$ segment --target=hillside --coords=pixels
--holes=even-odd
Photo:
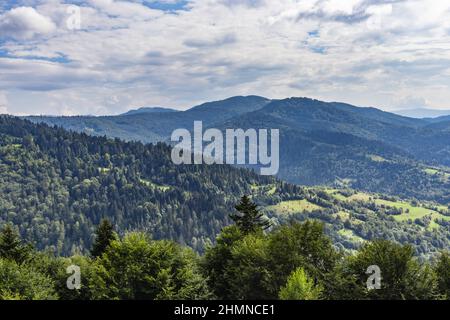
[[[130,110],[122,114],[122,116],[138,114],[153,113],[161,113],[172,112],[176,112],[176,110],[168,108],[160,107],[141,107],[141,108]]]
[[[352,191],[301,187],[257,175],[250,171],[229,166],[175,166],[170,159],[170,147],[163,144],[149,145],[91,136],[35,124],[12,117],[0,117],[0,224],[11,222],[19,227],[22,237],[35,243],[38,249],[48,248],[60,254],[68,254],[86,250],[92,243],[94,228],[102,218],[107,217],[121,234],[130,230],[146,231],[156,239],[172,239],[201,251],[211,242],[224,226],[230,223],[229,214],[233,212],[233,206],[243,194],[250,194],[276,226],[291,220],[317,219],[327,224],[327,231],[338,247],[354,250],[361,241],[379,238],[414,244],[419,254],[426,256],[450,245],[449,208],[429,202],[418,202],[377,195],[369,195]]]
[[[353,188],[368,191],[436,201],[446,204],[450,201],[450,182],[447,177],[450,149],[450,132],[445,130],[445,122],[440,123],[444,126],[435,128],[424,121],[402,117],[371,108],[360,108],[338,103],[328,103],[302,98],[293,98],[271,102],[260,110],[230,119],[222,124],[222,128],[232,127],[236,128],[280,128],[280,178],[293,183],[308,185],[324,185]],[[436,169],[436,174],[430,174],[430,169]]]
[[[269,100],[265,98],[253,96],[246,97],[234,97],[221,101],[209,102],[192,108],[186,111],[162,112],[133,112],[127,115],[98,117],[88,116],[62,117],[25,117],[32,122],[42,122],[52,125],[57,125],[66,129],[98,136],[105,136],[131,141],[141,141],[145,143],[154,143],[168,140],[173,130],[180,128],[191,128],[195,120],[202,120],[205,125],[211,125],[222,122],[235,116],[238,116],[250,111],[258,110],[267,104]]]
[[[29,117],[33,122],[43,122],[79,132],[145,142],[169,141],[170,135],[175,128],[186,128],[191,129],[195,120],[202,120],[205,127],[232,128],[279,128],[281,135],[281,153],[279,178],[293,183],[307,185],[325,185],[335,187],[349,187],[370,192],[376,192],[434,201],[446,204],[450,201],[450,184],[446,177],[450,164],[450,124],[445,117],[441,119],[413,119],[371,108],[361,108],[342,103],[330,103],[304,98],[294,98],[279,100],[269,100],[261,97],[250,96],[230,98],[222,101],[206,103],[183,112],[157,113],[110,117]],[[429,174],[430,170],[437,170],[437,174]]]

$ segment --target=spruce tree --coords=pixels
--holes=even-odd
[[[91,253],[92,257],[96,258],[101,256],[106,250],[112,241],[116,239],[115,233],[114,232],[113,227],[110,221],[106,219],[103,219],[98,227],[96,231],[96,238],[92,248]]]
[[[230,215],[230,217],[236,224],[241,231],[245,234],[253,233],[259,230],[266,230],[271,226],[271,222],[265,219],[263,214],[259,211],[256,204],[252,202],[248,196],[244,195],[241,199],[239,203],[234,208],[240,213]]]
[[[11,225],[7,224],[2,230],[0,234],[0,258],[2,258],[15,261],[15,262],[20,263],[24,262],[28,256],[30,252],[30,246],[22,243],[19,234],[15,231]]]

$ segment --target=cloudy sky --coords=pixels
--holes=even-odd
[[[424,106],[439,109],[450,108],[450,0],[417,0],[149,0],[118,1],[114,0],[0,0],[0,113],[73,115],[78,114],[115,114],[141,106],[162,106],[183,109],[202,102],[234,96],[255,94],[273,98],[304,96],[330,101],[341,101],[363,106],[374,106],[389,110]]]

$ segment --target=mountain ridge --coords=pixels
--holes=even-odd
[[[171,108],[159,107],[139,107],[141,108],[133,109],[132,109],[124,113],[120,114],[120,116],[124,116],[129,115],[147,113],[161,113],[172,112],[176,112],[177,110]]]
[[[346,186],[372,192],[378,192],[438,201],[442,203],[450,199],[448,180],[426,173],[437,167],[444,178],[450,164],[450,126],[445,117],[432,122],[426,119],[417,119],[405,117],[374,108],[362,108],[340,102],[325,102],[308,98],[293,98],[271,100],[257,96],[237,96],[224,100],[208,102],[184,111],[165,113],[155,113],[120,116],[88,118],[29,118],[35,122],[44,122],[80,132],[145,142],[169,142],[172,131],[179,128],[192,129],[194,121],[203,121],[204,128],[280,129],[281,156],[279,178],[292,183],[310,185],[327,185],[332,186],[347,180]]]

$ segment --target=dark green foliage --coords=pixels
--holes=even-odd
[[[216,297],[227,299],[232,299],[235,294],[232,288],[230,288],[228,281],[229,279],[225,276],[228,266],[228,264],[232,257],[232,251],[236,242],[244,238],[244,236],[240,229],[235,225],[224,228],[217,238],[216,245],[206,250],[202,265],[203,272],[206,274],[210,288],[212,289]]]
[[[245,234],[256,232],[259,230],[265,230],[269,228],[271,224],[257,208],[257,205],[251,201],[247,195],[244,195],[241,199],[239,204],[236,205],[235,208],[239,213],[230,215],[230,217],[236,224],[241,231]]]
[[[424,165],[439,165],[450,166],[450,154],[448,147],[450,140],[450,123],[444,119],[415,119],[407,118],[373,108],[359,108],[343,103],[329,103],[306,98],[294,98],[271,101],[260,97],[235,97],[221,101],[208,103],[183,112],[176,112],[153,114],[139,114],[132,116],[92,117],[30,117],[35,122],[41,121],[62,126],[68,129],[130,140],[139,140],[145,142],[168,141],[172,132],[176,128],[191,128],[194,121],[202,120],[205,126],[212,126],[216,128],[252,128],[259,129],[280,128],[280,168],[279,177],[289,182],[307,185],[332,185],[345,186],[368,191],[394,194],[406,197],[438,201],[446,205],[450,200],[448,192],[450,182],[443,174],[431,175],[424,172]]]
[[[431,269],[427,265],[421,266],[414,257],[414,249],[410,246],[402,246],[386,240],[379,240],[364,245],[358,253],[354,256],[349,257],[345,263],[344,274],[352,278],[356,281],[348,290],[349,298],[394,300],[403,299],[432,299],[436,297],[436,283],[434,275]],[[368,290],[367,285],[368,274],[366,272],[370,266],[378,266],[381,271],[381,289],[377,290]]]
[[[303,268],[315,281],[326,282],[329,272],[334,268],[339,257],[339,255],[329,238],[324,233],[324,225],[316,221],[307,221],[304,223],[294,223],[290,226],[283,226],[270,235],[271,269],[274,274],[273,292],[278,293],[280,287],[284,285],[287,279],[292,272],[298,268]]]
[[[6,259],[14,261],[19,264],[24,262],[29,256],[31,248],[29,245],[22,243],[22,242],[18,234],[11,225],[7,224],[0,232],[0,258]]]
[[[435,266],[435,271],[438,283],[438,289],[440,294],[446,299],[450,300],[450,254],[447,252],[442,252]]]
[[[242,194],[251,192],[249,186],[276,182],[273,178],[259,176],[252,172],[227,166],[174,165],[170,157],[170,147],[164,144],[150,145],[134,142],[126,142],[70,132],[61,129],[38,125],[16,118],[1,116],[0,121],[0,223],[10,222],[17,226],[26,240],[36,244],[37,249],[49,249],[58,254],[71,254],[85,252],[91,248],[94,238],[95,226],[106,217],[120,234],[128,230],[144,230],[150,232],[155,239],[171,239],[191,246],[200,253],[230,221],[228,215]]]
[[[145,233],[133,232],[112,241],[103,254],[96,259],[79,255],[68,258],[60,258],[44,252],[29,251],[29,259],[20,264],[10,259],[0,258],[0,299],[61,299],[65,300],[116,299],[209,299],[215,297],[222,299],[432,299],[448,298],[448,254],[443,254],[432,264],[416,260],[410,247],[383,240],[368,243],[353,255],[341,256],[330,246],[330,242],[324,234],[322,226],[315,221],[283,227],[268,234],[260,231],[244,235],[237,226],[226,227],[218,238],[217,245],[208,249],[201,264],[198,256],[192,250],[170,241],[153,241]],[[367,266],[377,264],[382,271],[381,290],[366,290]],[[74,290],[67,289],[67,266],[79,266],[81,273],[81,288]],[[281,242],[288,242],[287,246],[281,246]]]
[[[95,258],[100,257],[106,250],[110,244],[116,237],[114,233],[113,227],[111,223],[107,219],[103,219],[100,224],[96,231],[96,237],[91,252],[91,256]]]
[[[205,266],[206,274],[210,280],[210,286],[218,297],[224,299],[277,299],[281,287],[285,285],[288,278],[295,270],[301,267],[308,271],[315,281],[324,281],[329,271],[333,269],[338,256],[330,241],[323,233],[323,226],[316,222],[307,222],[303,224],[295,223],[291,226],[283,226],[266,236],[262,231],[245,235],[235,227],[228,228],[218,237],[217,245],[206,252],[205,257]]]
[[[391,214],[396,210],[379,208],[371,202],[349,202],[332,199],[324,192],[277,181],[272,178],[259,176],[252,172],[227,166],[174,165],[170,158],[170,147],[163,144],[151,145],[88,136],[32,123],[11,117],[0,117],[0,224],[10,223],[17,227],[25,240],[35,245],[38,250],[48,249],[57,254],[67,255],[88,252],[92,247],[95,236],[95,227],[104,218],[108,219],[120,235],[129,230],[144,230],[152,234],[154,239],[170,239],[190,246],[196,251],[202,253],[207,246],[213,243],[221,229],[232,222],[229,216],[242,194],[252,194],[251,198],[275,225],[288,223],[292,220],[316,219],[326,223],[328,234],[339,248],[357,249],[357,242],[345,239],[338,233],[343,228],[366,240],[381,238],[391,239],[403,244],[417,244],[417,253],[428,258],[432,254],[450,246],[450,239],[445,235],[449,232],[450,224],[444,220],[438,221],[439,227],[428,233],[419,224],[393,221]],[[266,211],[267,207],[282,201],[304,199],[321,207],[317,210],[286,216]],[[346,222],[335,216],[341,209],[351,213]],[[410,181],[410,186],[421,185],[427,188],[429,184]]]

